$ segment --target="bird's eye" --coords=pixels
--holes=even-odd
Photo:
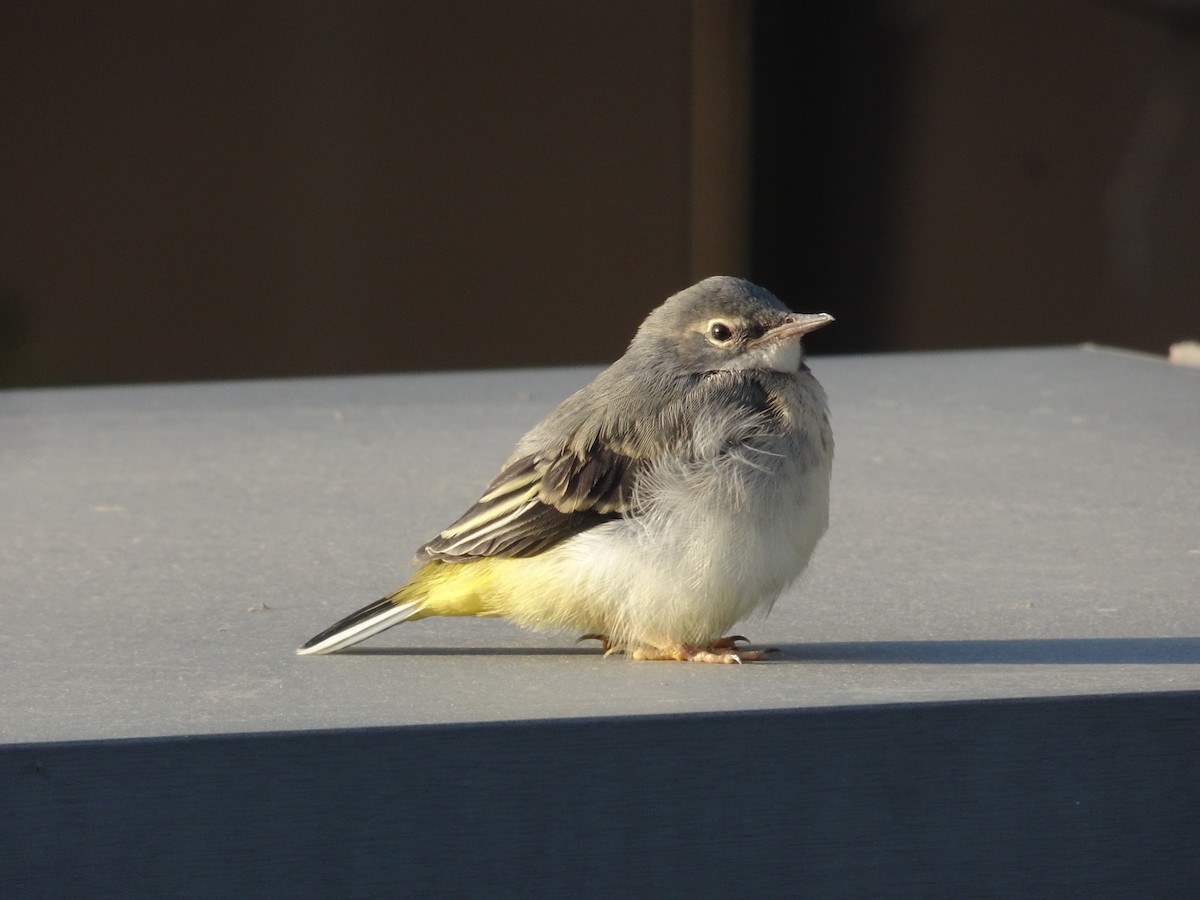
[[[719,344],[725,343],[732,339],[733,335],[733,331],[731,327],[724,322],[718,320],[710,323],[707,331],[707,335],[711,342]]]

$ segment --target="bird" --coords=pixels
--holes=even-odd
[[[831,314],[795,314],[767,289],[738,277],[714,275],[670,297],[646,317],[622,356],[528,431],[473,506],[417,551],[413,579],[397,590],[336,622],[296,650],[302,655],[335,653],[400,623],[435,616],[499,616],[533,630],[571,630],[600,641],[606,655],[623,654],[633,659],[733,663],[767,660],[778,651],[745,648],[746,637],[727,634],[739,620],[769,611],[777,599],[803,572],[827,527],[834,446],[827,396],[805,361],[801,338],[833,321]]]

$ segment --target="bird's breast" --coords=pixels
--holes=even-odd
[[[598,622],[610,633],[635,641],[683,641],[703,644],[721,635],[736,622],[757,611],[769,609],[781,592],[804,570],[828,523],[832,444],[824,398],[815,382],[803,372],[785,381],[777,413],[711,406],[696,416],[687,441],[642,470],[634,483],[629,513],[571,538],[556,554],[580,604],[579,621]]]

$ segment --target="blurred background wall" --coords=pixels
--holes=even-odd
[[[698,278],[723,271],[760,280],[796,309],[833,311],[839,325],[812,339],[817,353],[1095,341],[1163,353],[1170,341],[1200,335],[1200,13],[1190,0],[922,0],[802,4],[744,0],[439,0],[257,0],[40,0],[0,0],[0,381],[10,386],[604,362],[620,353],[647,309]]]

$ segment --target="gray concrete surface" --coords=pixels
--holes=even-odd
[[[67,890],[91,873],[141,871],[145,890],[177,889],[181,878],[220,895],[262,878],[281,893],[317,884],[342,896],[369,896],[394,876],[484,896],[489,872],[523,878],[508,893],[553,895],[566,881],[530,886],[547,862],[531,843],[567,835],[621,866],[622,877],[665,887],[655,851],[701,866],[718,840],[760,862],[794,853],[829,882],[869,889],[872,876],[929,897],[973,877],[1005,894],[1085,845],[1094,897],[1136,883],[1136,873],[1117,853],[1128,815],[1156,831],[1139,850],[1168,890],[1197,867],[1180,842],[1197,818],[1200,661],[1200,373],[1131,354],[1081,347],[986,352],[812,359],[831,399],[837,442],[831,529],[804,581],[743,633],[785,651],[779,661],[738,667],[632,662],[573,645],[573,635],[528,633],[497,621],[433,620],[400,626],[341,656],[297,658],[293,648],[335,619],[404,581],[411,551],[471,503],[520,434],[595,371],[578,369],[12,392],[0,394],[0,758],[13,814],[0,830],[0,853],[30,885]],[[425,814],[448,803],[493,843],[509,833],[515,849],[473,847],[482,868],[455,868],[437,853],[465,824]],[[938,882],[924,857],[980,824],[991,843]],[[215,860],[203,844],[226,826],[245,839]],[[869,872],[858,864],[888,833],[890,864]],[[563,790],[596,801],[570,831],[561,810],[580,808]],[[150,840],[162,861],[138,870],[130,849]],[[575,849],[598,894],[604,861]],[[1038,841],[1034,869],[1004,840]],[[935,840],[917,819],[940,822]]]
[[[404,582],[413,550],[472,502],[522,432],[592,374],[590,370],[551,370],[0,393],[0,571],[3,575],[0,662],[8,696],[0,740],[12,742],[842,705],[871,703],[1200,689],[1200,372],[1106,351],[1052,349],[1003,352],[813,359],[831,398],[837,442],[831,529],[803,583],[782,598],[770,616],[740,628],[755,641],[783,648],[779,662],[737,668],[631,663],[573,643],[574,635],[527,633],[499,621],[432,620],[400,626],[339,657],[295,658],[293,648],[344,614]]]

